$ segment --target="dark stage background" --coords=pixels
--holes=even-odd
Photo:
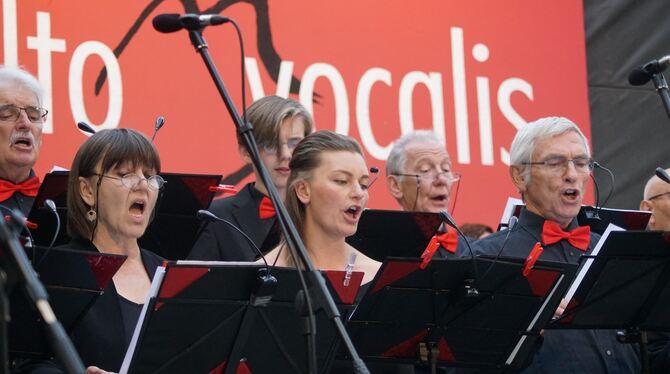
[[[618,208],[637,209],[642,196],[644,185],[657,166],[670,167],[670,123],[660,99],[651,82],[644,86],[635,87],[630,85],[627,78],[630,71],[645,62],[670,54],[670,4],[665,0],[639,1],[619,0],[584,0],[584,11],[587,57],[589,98],[591,113],[592,139],[594,155],[598,162],[612,170],[615,175],[615,193],[606,206]],[[596,171],[601,193],[608,190],[609,184],[606,172]]]

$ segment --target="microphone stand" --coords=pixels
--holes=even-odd
[[[339,312],[332,297],[329,292],[322,274],[316,270],[295,227],[292,222],[268,172],[261,160],[258,148],[252,133],[253,128],[250,123],[243,121],[236,109],[214,64],[208,52],[208,46],[202,35],[202,28],[194,30],[189,29],[189,35],[191,42],[202,58],[217,88],[236,127],[236,131],[241,135],[247,150],[276,210],[276,215],[285,238],[289,250],[302,261],[305,273],[310,284],[310,293],[319,306],[323,308],[328,317],[332,321],[348,352],[352,358],[355,373],[370,373],[356,350],[346,331]],[[309,366],[309,372],[316,374],[317,370],[316,365],[315,349],[309,349],[313,356],[308,358]]]
[[[52,348],[63,364],[68,373],[84,373],[84,366],[73,345],[63,327],[55,316],[48,301],[48,296],[46,290],[31,265],[18,239],[17,234],[10,229],[4,220],[0,220],[0,248],[8,253],[12,266],[16,268],[19,281],[24,285],[27,296],[34,304],[37,311],[46,325]],[[7,330],[6,325],[9,315],[9,304],[7,296],[7,276],[6,269],[1,269],[0,274],[0,300],[1,304],[0,309],[1,316],[0,321],[0,331],[2,335],[1,358],[3,362],[1,368],[6,370],[8,359]],[[11,218],[17,222],[22,222],[23,216],[14,210]]]
[[[652,75],[652,80],[655,87],[662,101],[667,114],[670,119],[670,95],[668,91],[668,85],[666,80],[662,72],[657,72]]]

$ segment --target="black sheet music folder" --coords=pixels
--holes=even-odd
[[[387,257],[419,258],[442,222],[438,213],[380,210],[367,209],[362,212],[357,231],[353,236],[347,238],[348,243],[369,257],[381,262]]]
[[[654,231],[614,231],[610,232],[597,256],[583,259],[590,265],[565,312],[560,318],[546,328],[612,329],[635,328],[652,331],[670,331],[670,254],[670,232]]]
[[[126,256],[107,254],[97,252],[73,250],[64,248],[53,248],[35,247],[36,270],[49,295],[49,301],[56,316],[67,332],[72,331],[106,287],[125,260]],[[12,355],[20,357],[48,357],[52,355],[43,324],[41,320],[21,288],[16,288],[11,292],[10,303],[12,320],[9,324],[9,344]],[[32,248],[28,248],[26,253],[33,254]]]
[[[270,273],[277,279],[277,286],[272,298],[266,306],[251,306],[250,299],[258,278],[258,272],[265,267],[249,263],[212,263],[200,262],[193,264],[168,264],[158,291],[150,300],[136,335],[122,367],[129,373],[205,373],[209,372],[224,373],[228,368],[232,373],[249,372],[256,374],[307,373],[306,347],[301,328],[303,322],[293,304],[300,286],[295,269],[273,268]],[[316,337],[319,373],[327,373],[339,343],[335,329],[322,310],[316,313],[317,332]],[[337,271],[324,271],[328,286],[341,313],[345,314],[353,303],[362,278],[362,273],[353,273],[349,286],[343,286],[345,272]],[[229,361],[236,364],[228,367]]]
[[[151,250],[168,259],[185,259],[195,241],[200,222],[196,216],[198,210],[208,208],[216,191],[215,187],[220,183],[221,175],[212,175],[160,173],[167,182],[159,197],[154,218],[148,227],[144,235],[139,241],[140,246]],[[31,231],[35,241],[39,245],[48,246],[54,234],[55,224],[55,217],[44,204],[45,199],[50,199],[55,202],[58,214],[61,218],[62,228],[54,245],[64,244],[69,241],[65,228],[67,216],[66,195],[69,172],[65,171],[58,171],[46,174],[28,217],[29,221],[38,224],[37,229]]]
[[[420,259],[387,259],[348,322],[351,337],[362,358],[367,361],[425,364],[432,360],[441,366],[455,366],[493,369],[518,367],[532,350],[541,329],[552,316],[576,269],[575,265],[542,261],[538,261],[527,278],[522,275],[523,259],[499,258],[485,277],[474,284],[480,294],[474,297],[465,295],[465,280],[473,277],[472,259],[433,259],[425,270],[419,270]],[[480,277],[494,262],[491,258],[477,257]]]

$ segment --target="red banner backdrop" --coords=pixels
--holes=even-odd
[[[67,166],[85,136],[74,125],[80,119],[101,127],[133,127],[151,135],[155,116],[163,115],[167,122],[156,139],[166,171],[231,175],[243,166],[238,154],[234,128],[200,57],[195,52],[185,31],[162,35],[152,28],[151,19],[160,13],[210,12],[230,16],[240,24],[244,33],[248,103],[263,95],[276,94],[293,97],[312,109],[318,129],[330,129],[353,136],[361,142],[369,164],[382,168],[393,140],[411,129],[433,129],[448,147],[456,170],[463,174],[455,214],[457,221],[494,224],[500,215],[507,196],[516,196],[507,172],[508,148],[517,128],[541,116],[562,115],[574,120],[590,137],[582,6],[582,1],[519,0],[500,2],[480,0],[406,2],[397,0],[347,1],[272,0],[260,1],[163,1],[71,0],[64,2],[41,0],[1,0],[3,46],[0,55],[5,64],[22,65],[39,77],[46,89],[50,120],[45,128],[44,145],[36,170],[42,175],[54,165]],[[240,53],[235,32],[230,25],[207,28],[204,33],[212,55],[235,102],[241,107]],[[371,192],[370,208],[396,208],[381,179]]]

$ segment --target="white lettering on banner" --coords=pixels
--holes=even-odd
[[[372,87],[376,82],[381,82],[391,87],[392,80],[390,71],[382,68],[375,67],[367,70],[360,79],[357,90],[356,97],[356,117],[361,141],[363,145],[372,157],[381,160],[386,159],[392,146],[392,143],[384,147],[377,143],[373,131],[370,116],[370,99]]]
[[[480,151],[481,161],[482,165],[494,165],[493,157],[492,124],[490,103],[489,90],[489,78],[477,76],[476,80],[478,107],[479,121]],[[486,45],[479,43],[474,46],[472,50],[473,57],[479,62],[485,62],[489,56],[489,51]]]
[[[303,75],[299,93],[300,103],[311,113],[313,113],[313,103],[314,87],[317,79],[321,77],[328,78],[334,93],[336,118],[335,119],[335,132],[345,135],[349,135],[349,110],[348,97],[343,77],[335,67],[326,63],[315,63],[307,67]]]
[[[451,35],[452,69],[456,132],[457,156],[458,163],[463,164],[470,164],[470,152],[468,123],[467,100],[464,52],[463,28],[453,27],[450,29]]]
[[[52,91],[52,65],[51,52],[66,52],[66,43],[64,39],[51,39],[51,32],[50,14],[45,12],[37,12],[37,32],[35,37],[31,36],[27,37],[27,48],[37,50],[38,72],[39,81],[44,90],[42,106],[46,108],[53,108]],[[48,115],[43,126],[43,132],[49,134],[53,133],[53,124],[54,112],[49,117]]]
[[[116,58],[112,50],[104,44],[98,41],[87,41],[78,46],[75,50],[71,59],[69,71],[69,93],[71,108],[75,122],[84,121],[88,123],[97,130],[118,127],[120,121],[122,110],[122,83],[120,67]],[[89,119],[86,113],[84,101],[83,88],[83,70],[86,59],[92,55],[98,55],[102,60],[105,66],[107,73],[107,82],[109,89],[108,95],[109,97],[107,114],[102,124],[98,125],[94,125]]]
[[[413,100],[412,100],[414,89],[418,84],[422,84],[427,87],[431,101],[433,129],[438,139],[442,144],[446,144],[443,96],[441,74],[433,72],[427,73],[416,71],[412,71],[404,76],[401,83],[399,93],[399,109],[401,133],[403,135],[414,130],[413,117]]]
[[[17,25],[16,0],[3,0],[3,37],[4,65],[15,67],[18,66]]]
[[[503,115],[517,130],[527,123],[516,111],[511,104],[511,99],[512,93],[518,91],[524,94],[528,99],[533,100],[533,89],[531,84],[521,78],[513,77],[503,81],[498,90],[497,99],[498,105]],[[506,165],[510,165],[510,154],[504,147],[500,147],[500,157],[502,162]]]
[[[251,57],[245,57],[245,67],[247,74],[247,78],[251,92],[252,100],[255,101],[265,96],[266,96],[260,77],[260,73],[256,59]],[[285,60],[281,61],[276,88],[275,95],[286,98],[288,98],[290,93],[290,88],[293,72],[294,62]]]

